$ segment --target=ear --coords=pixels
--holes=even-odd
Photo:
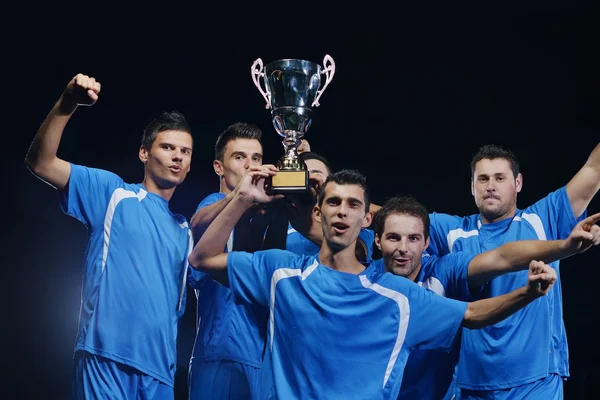
[[[221,161],[217,160],[214,160],[213,163],[213,168],[216,174],[220,177],[222,177],[224,173],[223,171],[223,167]]]
[[[362,227],[365,228],[369,227],[371,225],[373,217],[373,213],[369,211],[369,212],[366,213],[364,218],[363,221]]]
[[[375,243],[378,249],[381,251],[381,247],[380,238],[378,234],[376,232],[375,237]]]
[[[139,159],[145,164],[148,160],[148,152],[146,148],[142,145],[139,150]]]
[[[517,176],[516,181],[516,192],[519,193],[522,189],[523,181],[523,177],[521,173],[520,172]]]
[[[475,191],[474,180],[475,179],[471,178],[471,192],[472,196],[475,196]]]
[[[423,251],[425,251],[428,247],[430,243],[430,237],[428,237],[425,242],[425,245]]]
[[[322,221],[321,215],[321,211],[318,205],[315,205],[313,208],[313,218],[317,223],[321,223]]]

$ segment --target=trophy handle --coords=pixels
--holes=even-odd
[[[262,77],[264,81],[263,63],[262,59],[258,58],[253,62],[251,69],[251,73],[253,81],[255,85],[258,89],[264,98],[266,102],[266,108],[269,109],[270,107],[270,95],[267,91],[263,89],[260,83],[260,78]]]
[[[326,80],[322,88],[323,89],[318,90],[316,97],[312,105],[314,107],[319,106],[319,99],[332,79],[335,73],[335,63],[333,59],[330,55],[325,55],[323,62],[324,68],[321,72],[326,75]]]

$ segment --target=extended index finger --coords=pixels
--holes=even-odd
[[[600,222],[600,213],[596,213],[588,217],[582,221],[583,224],[588,225],[595,225],[599,220]]]

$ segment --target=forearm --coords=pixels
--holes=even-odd
[[[470,262],[468,273],[469,285],[472,287],[477,287],[503,274],[528,269],[529,263],[533,260],[542,261],[548,263],[571,256],[574,253],[568,248],[565,240],[554,240],[550,241],[534,240],[523,240],[517,241],[509,242],[493,250],[479,254]]]
[[[252,203],[240,196],[235,195],[226,206],[213,220],[202,235],[192,251],[189,260],[192,266],[201,269],[206,265],[208,260],[224,252],[225,246],[234,227],[244,213]]]
[[[573,212],[576,218],[580,217],[588,206],[592,199],[600,189],[600,144],[599,142],[589,156],[585,164],[569,182],[566,189]]]
[[[191,227],[193,235],[197,240],[202,236],[209,226],[231,201],[234,197],[234,192],[230,192],[222,199],[208,206],[199,209],[193,216],[191,220]]]
[[[507,294],[491,298],[476,301],[469,303],[463,321],[463,326],[469,329],[477,329],[498,323],[535,300],[538,296],[529,292],[526,286]]]
[[[48,115],[39,129],[30,147],[26,156],[26,162],[28,166],[34,173],[39,174],[46,167],[53,162],[56,157],[61,138],[66,125],[71,117],[77,106],[69,103],[61,96]]]

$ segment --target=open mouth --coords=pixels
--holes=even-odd
[[[335,222],[337,223],[333,223],[332,226],[336,234],[342,234],[346,232],[348,230],[349,226],[340,222]]]
[[[410,260],[406,258],[395,258],[394,260],[394,264],[398,266],[406,266],[409,262]]]

